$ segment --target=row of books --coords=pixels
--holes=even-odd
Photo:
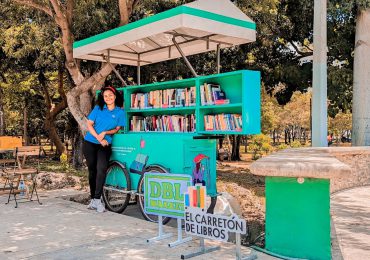
[[[132,116],[130,123],[130,131],[142,131],[149,132],[147,131],[172,132],[194,132],[196,124],[195,121],[195,117],[194,113],[189,115],[155,115],[143,117],[144,116]]]
[[[228,131],[242,131],[242,118],[240,114],[218,114],[216,115],[205,115],[204,118],[204,127],[206,131],[213,131],[217,130]]]
[[[216,84],[208,83],[204,83],[204,84],[200,86],[201,104],[202,105],[217,105],[228,104],[230,103],[229,99],[226,99],[226,95],[224,91],[221,90],[220,85]]]
[[[176,107],[195,106],[196,100],[196,93],[195,86],[192,87],[175,89],[168,89],[151,91],[147,93],[135,93],[131,94],[131,108],[134,109],[162,108]]]

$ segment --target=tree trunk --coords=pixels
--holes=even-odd
[[[5,134],[5,120],[3,104],[3,91],[4,90],[0,89],[0,136],[6,135]]]
[[[288,139],[287,134],[287,129],[285,129],[284,132],[284,140],[285,144],[289,144],[288,143],[287,137]]]
[[[73,153],[72,158],[72,164],[75,169],[81,169],[83,165],[83,155],[82,150],[83,140],[83,136],[81,133],[81,131],[77,131],[74,136],[72,144],[72,149]]]
[[[23,141],[25,146],[29,145],[28,138],[28,133],[27,124],[28,120],[27,109],[27,101],[25,101],[25,106],[23,110]]]
[[[54,123],[54,120],[47,116],[44,122],[45,130],[48,131],[50,140],[52,144],[55,144],[56,148],[56,152],[57,156],[59,156],[66,151],[65,147],[60,138],[58,135],[57,130]]]
[[[244,151],[246,154],[248,151],[248,137],[246,134],[245,138],[245,142]]]
[[[223,144],[224,138],[221,138],[217,141],[219,141],[219,149],[223,148]]]
[[[234,137],[233,135],[232,142],[233,140],[232,149],[231,160],[234,161],[240,161],[240,144],[241,136],[239,135],[235,135]]]
[[[82,149],[84,132],[78,131],[78,134],[77,132],[73,141],[73,167],[76,169],[81,169],[83,165],[83,156]],[[91,110],[91,105],[92,97],[90,93],[91,92],[84,92],[84,93],[80,95],[79,101],[80,107],[79,109],[83,114],[85,118],[88,115]]]
[[[66,99],[63,88],[63,67],[59,66],[58,73],[58,92],[62,98],[62,102],[53,107],[52,105],[52,101],[50,97],[48,88],[47,84],[47,80],[43,72],[41,71],[38,76],[38,79],[43,89],[45,102],[46,102],[46,115],[44,123],[44,129],[48,132],[50,141],[51,144],[55,144],[56,148],[56,156],[60,156],[62,153],[66,153],[65,147],[63,143],[58,135],[56,127],[54,123],[57,115],[64,110],[67,106]]]
[[[354,57],[354,68],[353,91],[353,110],[352,133],[352,144],[355,146],[370,146],[370,58],[370,9],[358,11],[356,25],[356,33]]]

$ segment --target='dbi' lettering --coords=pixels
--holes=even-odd
[[[181,185],[177,183],[163,182],[159,182],[151,181],[150,184],[150,197],[153,198],[172,199],[170,200],[183,201],[184,199],[184,195],[180,193]]]

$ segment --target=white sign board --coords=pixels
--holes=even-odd
[[[246,220],[240,219],[237,215],[227,216],[206,213],[205,211],[199,208],[191,207],[187,207],[185,210],[185,230],[187,234],[197,236],[214,240],[218,240],[228,242],[228,232],[232,232],[242,234],[246,234],[247,230]]]

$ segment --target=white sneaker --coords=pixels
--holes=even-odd
[[[105,205],[102,203],[101,199],[94,199],[97,212],[100,213],[102,213],[106,211],[105,209]]]
[[[92,210],[97,209],[96,204],[94,199],[91,199],[91,200],[88,206],[87,205],[87,209],[88,209]]]

